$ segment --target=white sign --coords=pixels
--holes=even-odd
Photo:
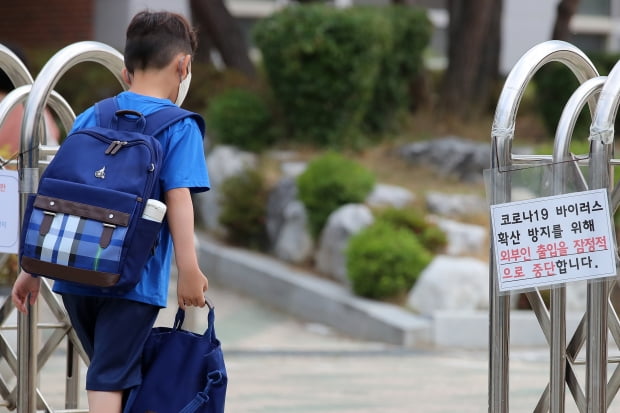
[[[18,253],[19,239],[19,183],[17,171],[4,170],[0,170],[0,253],[9,253],[14,254]]]
[[[616,275],[615,242],[609,210],[609,203],[606,189],[599,189],[495,205],[491,206],[494,254],[500,291],[523,289],[573,281],[606,277]]]

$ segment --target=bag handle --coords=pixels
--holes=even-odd
[[[215,308],[211,300],[207,297],[205,297],[205,303],[209,309],[208,318],[208,326],[203,335],[207,337],[212,341],[216,339],[215,333],[214,308]],[[179,307],[176,314],[175,319],[173,326],[173,329],[180,330],[184,321],[185,317],[185,311]]]
[[[146,120],[142,113],[136,111],[130,110],[117,110],[114,114],[110,123],[110,128],[118,130],[134,130],[138,132],[143,133],[146,126]]]
[[[197,123],[203,137],[205,133],[205,123],[203,118],[199,114],[174,106],[166,106],[157,111],[145,116],[146,122],[143,123],[140,132],[152,136],[156,136],[172,124],[187,117],[193,118]],[[95,113],[97,124],[102,127],[111,127],[116,113],[120,108],[116,96],[99,101],[95,105]],[[116,130],[116,124],[112,127]]]

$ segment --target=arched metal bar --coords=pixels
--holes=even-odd
[[[5,72],[15,87],[31,84],[33,83],[33,79],[29,71],[25,65],[17,55],[7,47],[4,45],[0,44],[0,70]]]
[[[8,115],[13,108],[19,104],[25,102],[32,87],[31,83],[26,85],[20,86],[7,94],[0,102],[0,127],[3,125]],[[55,91],[52,91],[48,102],[49,106],[58,117],[63,127],[67,130],[71,128],[75,118],[75,113],[68,103],[60,94]]]
[[[580,50],[571,44],[560,41],[548,41],[531,48],[514,66],[507,78],[497,104],[492,130],[491,168],[497,169],[512,166],[511,150],[517,110],[526,87],[533,76],[544,64],[554,61],[562,62],[573,72],[581,84],[591,78],[598,77],[598,72],[588,57]],[[489,352],[489,413],[507,413],[509,406],[508,366],[509,362],[510,302],[509,296],[499,294],[493,252],[491,249],[490,258],[489,283],[490,305]],[[493,173],[491,177],[491,203],[496,204],[510,201],[510,181],[509,174]],[[595,101],[591,99],[589,111],[594,112]]]
[[[18,87],[7,94],[0,102],[0,129],[6,120],[8,115],[16,106],[25,102],[32,86],[33,85],[29,84]],[[55,91],[52,91],[48,102],[49,106],[58,117],[62,126],[66,130],[70,129],[75,119],[75,113],[65,99]],[[54,155],[57,149],[58,145],[40,145],[39,149],[42,153],[38,155],[45,156],[50,156]]]

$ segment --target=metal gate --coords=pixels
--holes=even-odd
[[[512,184],[510,170],[519,165],[550,165],[553,171],[549,180],[550,194],[565,194],[567,184],[577,178],[582,189],[608,188],[612,215],[620,203],[620,189],[613,185],[613,166],[620,164],[620,160],[613,158],[614,122],[620,98],[620,63],[616,65],[607,77],[600,77],[592,63],[584,53],[570,44],[559,41],[549,41],[534,47],[520,59],[508,76],[497,104],[492,131],[492,149],[489,197],[493,205],[511,201]],[[549,347],[549,381],[532,411],[559,413],[566,411],[566,387],[580,413],[599,413],[607,411],[620,387],[620,364],[616,365],[612,375],[608,378],[608,368],[619,361],[608,357],[608,335],[620,348],[620,322],[609,295],[617,283],[615,277],[587,282],[587,307],[572,337],[567,340],[566,316],[566,286],[557,285],[550,289],[550,305],[548,310],[538,289],[526,293]],[[566,104],[556,130],[553,153],[549,155],[515,155],[512,150],[517,109],[527,85],[539,68],[551,61],[561,62],[572,71],[581,84]],[[490,257],[489,393],[488,411],[492,413],[509,412],[509,373],[511,296],[499,294],[496,266],[492,245]],[[591,142],[589,156],[579,159],[572,158],[569,148],[576,120],[586,103],[592,118],[589,138]],[[580,381],[574,368],[581,364],[585,364],[585,383]],[[578,168],[579,164],[588,168],[588,176],[584,177]],[[578,355],[585,345],[586,360],[579,360]]]
[[[123,88],[127,88],[121,77],[124,59],[118,51],[102,43],[88,41],[71,44],[58,52],[44,65],[35,81],[17,56],[4,46],[0,44],[0,69],[6,73],[16,87],[0,103],[0,126],[4,123],[9,112],[17,105],[24,103],[24,115],[21,128],[19,157],[16,163],[19,176],[20,206],[20,217],[22,217],[28,195],[36,192],[40,173],[49,162],[49,158],[55,154],[58,147],[47,145],[43,113],[47,105],[56,114],[65,130],[70,130],[76,116],[69,104],[53,90],[60,78],[72,67],[86,61],[99,63],[112,72]],[[19,413],[33,413],[39,410],[54,412],[37,386],[38,374],[58,346],[67,338],[67,368],[65,402],[65,409],[56,412],[75,412],[86,411],[77,409],[79,396],[79,368],[80,358],[87,363],[89,362],[69,321],[64,308],[46,281],[42,279],[39,303],[44,300],[56,322],[39,323],[38,303],[29,309],[28,315],[17,314],[17,326],[6,324],[14,308],[10,298],[6,299],[0,308],[0,355],[7,363],[14,376],[10,379],[0,378],[0,395],[7,407],[12,410],[16,408]],[[6,336],[7,332],[17,330],[17,348],[15,352]],[[46,330],[45,339],[41,342],[40,330]],[[11,389],[11,379],[15,379],[16,383]]]

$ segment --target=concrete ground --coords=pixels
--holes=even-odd
[[[407,349],[380,343],[357,340],[335,333],[323,325],[304,323],[235,292],[212,285],[209,294],[216,307],[216,332],[223,344],[229,378],[226,411],[231,413],[276,412],[385,413],[479,413],[487,411],[487,353],[483,351],[469,351],[454,349]],[[547,382],[548,369],[545,348],[515,349],[511,355],[511,413],[532,412]],[[45,367],[40,378],[42,393],[53,409],[63,409],[65,364],[63,350],[59,349]],[[170,325],[176,309],[172,308],[162,312],[158,325]],[[203,323],[194,327],[199,331],[204,330],[205,310],[198,310]],[[568,395],[566,412],[576,412]],[[85,394],[81,394],[80,405],[85,408]],[[620,411],[615,403],[609,411]]]

